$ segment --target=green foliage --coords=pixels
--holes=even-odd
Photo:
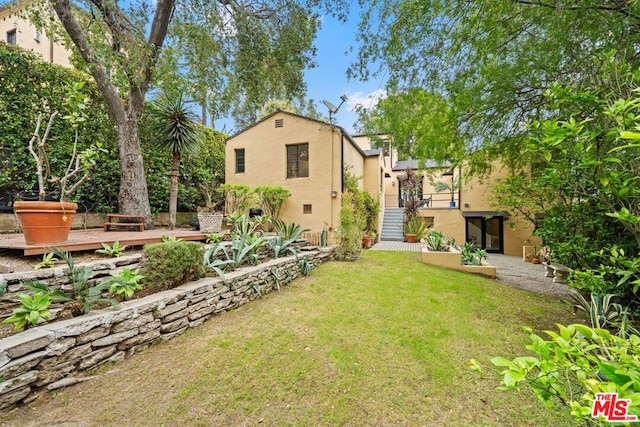
[[[476,245],[471,242],[465,242],[462,246],[461,250],[461,254],[462,264],[467,265],[474,265],[476,258],[474,252],[476,249]]]
[[[0,280],[0,297],[1,297],[6,293],[7,287],[8,286],[6,281],[4,280]]]
[[[308,257],[304,256],[306,257],[301,258],[299,262],[300,269],[301,273],[305,276],[310,276],[312,271],[314,267],[313,264]]]
[[[218,188],[218,192],[224,195],[224,198],[226,202],[226,210],[227,214],[240,213],[247,209],[253,197],[253,192],[249,186],[242,184],[233,184],[225,183]]]
[[[590,293],[590,301],[588,302],[580,292],[575,289],[570,289],[572,297],[576,303],[574,306],[574,311],[581,310],[588,314],[591,321],[592,328],[614,330],[618,336],[626,338],[631,334],[640,335],[640,333],[635,329],[631,323],[630,314],[628,309],[623,307],[618,303],[613,303],[612,300],[616,296],[611,294],[602,295],[594,293]]]
[[[546,331],[551,340],[546,340],[528,330],[532,343],[525,347],[535,355],[517,357],[511,360],[501,357],[495,357],[490,360],[494,365],[505,368],[502,372],[502,390],[518,389],[520,385],[528,385],[542,402],[550,406],[554,400],[568,407],[576,421],[586,422],[590,420],[592,404],[596,393],[603,392],[618,393],[618,399],[631,399],[629,415],[640,415],[640,337],[632,335],[625,339],[612,334],[604,329],[593,329],[583,325],[576,324],[567,326],[558,325],[559,333]],[[471,361],[477,369],[477,362]]]
[[[314,66],[315,51],[313,41],[322,18],[321,13],[342,13],[349,7],[346,1],[333,2],[304,0],[290,2],[284,7],[278,2],[265,2],[261,4],[243,3],[232,6],[218,2],[213,4],[191,3],[187,9],[176,8],[169,32],[168,44],[164,48],[155,78],[164,90],[173,92],[184,90],[203,108],[203,116],[208,112],[212,122],[230,114],[235,118],[238,128],[242,128],[255,122],[262,108],[272,100],[286,99],[295,104],[295,111],[302,111],[306,106],[303,70]],[[232,14],[233,22],[231,31],[229,18]]]
[[[216,244],[222,241],[223,236],[219,233],[212,233],[208,235],[207,236],[206,243],[211,244]]]
[[[287,189],[281,186],[257,186],[254,191],[255,196],[262,209],[265,214],[274,219],[278,218],[282,206],[291,195],[291,192]]]
[[[51,300],[67,301],[69,298],[65,292],[61,290],[52,290],[49,286],[41,282],[28,280],[23,282],[23,286],[27,289],[35,293],[41,293],[49,296]]]
[[[447,242],[443,233],[434,229],[428,230],[425,240],[426,244],[434,251],[440,252],[444,252],[448,251],[448,247]]]
[[[115,130],[108,118],[105,105],[101,100],[96,87],[85,74],[45,62],[35,55],[16,46],[2,44],[0,48],[0,135],[4,136],[0,150],[0,190],[18,199],[32,199],[37,186],[36,167],[28,151],[28,142],[32,136],[39,112],[49,113],[56,111],[62,116],[78,123],[83,119],[77,142],[77,153],[85,153],[87,161],[93,159],[86,150],[97,142],[109,153],[101,157],[101,167],[93,170],[91,177],[94,185],[81,187],[77,190],[75,198],[88,208],[102,209],[111,200],[114,189],[117,195],[119,167],[115,139]],[[47,142],[47,157],[52,171],[65,171],[73,154],[77,129],[66,120],[54,120]],[[45,191],[53,197],[62,197],[53,184],[47,182]],[[74,96],[69,96],[69,88],[77,88]],[[75,106],[82,106],[82,116],[77,115],[79,111]],[[118,203],[113,203],[108,210],[112,210]]]
[[[460,135],[457,113],[443,96],[418,88],[410,88],[407,90],[395,91],[379,102],[371,112],[360,106],[359,113],[359,122],[364,131],[374,135],[382,131],[394,135],[391,142],[402,156],[409,156],[420,159],[433,159],[439,162],[445,162],[462,159],[466,153],[465,139]]]
[[[342,207],[340,211],[340,224],[336,232],[339,242],[334,254],[335,258],[339,260],[352,260],[360,257],[362,248],[362,238],[364,231],[364,220],[361,214],[356,210],[355,203],[356,196],[347,191],[342,194]]]
[[[102,294],[108,285],[104,282],[92,285],[89,281],[92,271],[92,267],[86,266],[76,267],[73,257],[70,253],[57,250],[53,252],[67,264],[68,270],[67,274],[73,297],[72,314],[75,316],[85,314],[93,307],[97,305],[110,304],[115,310],[120,306],[115,299],[102,297]]]
[[[495,158],[506,158],[509,165],[526,164],[529,159],[518,152],[527,132],[521,124],[547,115],[549,105],[544,98],[544,93],[554,81],[570,82],[573,88],[600,81],[599,64],[592,60],[605,52],[613,52],[612,59],[636,69],[639,61],[633,50],[638,44],[640,35],[628,29],[638,25],[640,6],[637,2],[613,2],[598,0],[577,3],[572,1],[540,2],[497,0],[489,2],[441,1],[426,2],[382,0],[364,3],[359,28],[359,55],[348,75],[365,78],[384,74],[389,92],[393,95],[406,93],[405,88],[422,88],[426,93],[444,94],[446,101],[459,121],[458,127],[466,141],[473,141],[473,148],[488,148],[476,151],[471,167],[488,167]],[[437,120],[429,131],[437,138],[446,139],[448,122]],[[436,153],[445,153],[446,141],[438,144]],[[399,118],[410,121],[414,114],[410,113]]]
[[[18,296],[20,300],[21,306],[13,310],[12,315],[0,322],[4,324],[14,324],[14,330],[19,331],[25,328],[35,326],[41,319],[45,321],[49,319],[51,314],[49,310],[51,299],[49,295],[41,292],[38,292],[31,296],[26,294],[19,294]]]
[[[301,238],[302,234],[309,231],[309,229],[303,228],[302,225],[292,222],[286,223],[279,219],[275,219],[273,223],[280,237],[285,241],[293,242]]]
[[[364,229],[367,234],[372,234],[377,232],[380,208],[380,199],[372,196],[366,191],[360,189],[359,184],[361,177],[357,177],[352,171],[351,166],[346,166],[344,170],[344,188],[352,195],[351,202],[353,204],[355,212],[358,217],[358,221],[362,221],[364,225]]]
[[[150,110],[149,117],[151,121],[151,131],[154,138],[153,142],[163,150],[167,151],[173,156],[169,174],[170,178],[169,201],[169,225],[171,229],[175,229],[178,198],[179,171],[182,155],[193,154],[198,152],[202,143],[201,134],[196,122],[197,117],[188,107],[181,92],[174,97],[164,94],[150,103]]]
[[[41,262],[34,266],[34,269],[49,268],[53,267],[58,260],[55,256],[55,252],[50,252],[43,255],[42,260]]]
[[[267,240],[268,245],[273,252],[274,258],[277,259],[284,254],[288,253],[292,255],[297,255],[296,248],[291,245],[296,240],[285,240],[280,234],[276,237]]]
[[[205,268],[212,270],[220,277],[225,280],[224,272],[227,267],[232,265],[233,263],[227,250],[226,245],[219,242],[215,243],[207,249],[204,255],[204,264]],[[225,254],[223,259],[220,254]]]
[[[196,280],[204,276],[205,270],[203,265],[204,249],[202,243],[196,242],[174,241],[169,241],[165,242],[145,245],[143,252],[143,259],[141,263],[141,269],[144,276],[144,286],[162,289],[166,289],[173,288],[191,280]]]
[[[115,241],[112,247],[106,243],[101,243],[102,248],[95,251],[96,253],[108,255],[112,257],[119,257],[123,255],[125,251],[128,246],[124,245],[120,245],[119,241]]]
[[[405,234],[415,235],[418,242],[424,237],[429,234],[429,225],[422,219],[416,216],[412,216],[408,221],[403,224],[403,230]]]
[[[134,295],[135,291],[143,289],[142,285],[139,283],[145,276],[139,273],[139,269],[131,271],[129,267],[125,267],[122,272],[112,272],[109,274],[113,277],[106,282],[109,284],[109,292],[120,297],[125,300],[130,298]]]
[[[182,241],[182,239],[175,237],[177,236],[172,236],[162,235],[161,237],[161,241],[164,243],[171,242],[175,242]]]

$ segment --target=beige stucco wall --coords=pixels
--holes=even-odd
[[[7,43],[7,33],[15,28],[16,32],[16,45],[26,49],[29,49],[41,56],[44,61],[50,62],[67,67],[71,67],[69,60],[71,53],[59,42],[54,42],[43,32],[39,33],[39,41],[36,40],[37,31],[34,25],[27,21],[24,17],[20,16],[20,12],[24,3],[17,4],[19,5],[11,4],[0,9],[0,40]]]
[[[330,232],[338,225],[341,188],[342,183],[340,165],[342,139],[340,130],[327,124],[309,120],[281,112],[229,139],[226,144],[226,182],[233,184],[245,184],[254,188],[260,185],[280,185],[290,190],[292,195],[284,204],[280,214],[281,218],[298,223],[314,231],[321,231],[324,227]],[[286,178],[286,144],[309,143],[309,178]],[[245,173],[235,174],[235,149],[245,149]],[[356,172],[362,172],[363,163],[361,159],[353,165]],[[303,207],[306,203],[312,205],[312,214],[303,214]],[[357,160],[350,150],[345,150],[345,158],[351,161]],[[283,127],[275,128],[275,120],[283,119]],[[337,197],[331,196],[334,191]]]
[[[491,186],[499,179],[507,175],[507,170],[495,164],[490,177],[482,181],[476,179],[462,180],[460,195],[460,201],[455,208],[438,208],[422,209],[420,215],[426,217],[433,217],[433,227],[443,232],[447,238],[454,238],[458,243],[465,242],[465,225],[466,221],[463,213],[469,211],[490,211],[501,210],[500,207],[492,205]],[[504,219],[503,231],[504,253],[510,255],[521,256],[523,243],[528,239],[538,241],[532,236],[533,230],[533,225],[516,214],[516,212],[510,211],[511,216]]]

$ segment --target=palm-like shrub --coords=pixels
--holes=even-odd
[[[173,159],[170,174],[169,213],[171,230],[175,227],[176,218],[179,174],[179,169],[182,156],[188,154],[194,154],[199,150],[201,143],[201,135],[197,127],[197,116],[188,109],[181,93],[174,97],[162,95],[151,103],[150,117],[152,121],[152,130],[156,144],[172,153]]]

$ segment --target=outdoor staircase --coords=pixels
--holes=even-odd
[[[404,217],[404,208],[386,208],[384,212],[382,229],[380,239],[382,241],[404,241],[404,235],[401,227]]]

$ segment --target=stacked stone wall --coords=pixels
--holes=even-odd
[[[314,266],[331,258],[331,251],[316,250],[302,253],[295,257],[287,257],[268,261],[258,265],[227,273],[225,279],[209,277],[139,299],[123,302],[118,310],[109,309],[94,311],[76,318],[46,323],[4,339],[0,340],[0,410],[5,410],[19,404],[28,403],[49,390],[53,390],[87,379],[81,373],[105,363],[119,361],[147,348],[157,342],[170,339],[222,312],[232,310],[295,279],[300,273],[300,258],[307,257]],[[54,277],[59,279],[64,273]]]

